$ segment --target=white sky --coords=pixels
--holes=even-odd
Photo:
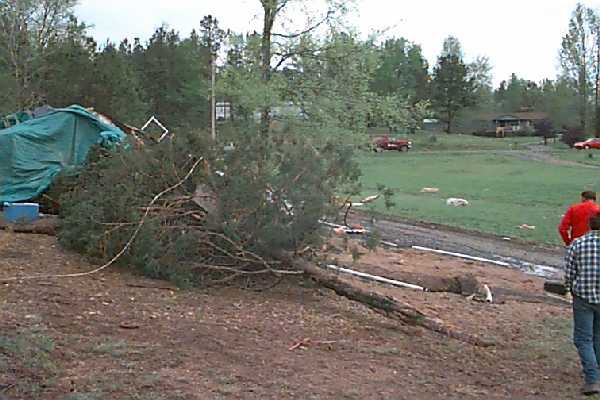
[[[357,0],[356,10],[351,19],[362,33],[386,29],[386,36],[402,36],[421,45],[430,65],[434,64],[441,49],[443,39],[449,35],[456,36],[462,44],[467,61],[479,55],[487,55],[493,64],[494,84],[508,78],[513,71],[523,78],[539,81],[544,78],[555,78],[557,71],[557,59],[562,37],[567,29],[569,19],[577,0]],[[204,15],[211,14],[219,19],[221,27],[238,32],[260,30],[260,0],[81,0],[76,12],[80,19],[93,26],[91,32],[98,42],[102,43],[108,38],[117,42],[126,37],[130,38],[139,37],[145,41],[164,22],[186,37],[198,24]],[[582,3],[600,10],[600,0],[581,0]],[[307,0],[314,3],[320,0]]]

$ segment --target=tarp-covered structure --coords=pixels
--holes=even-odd
[[[19,123],[9,128],[0,130],[0,205],[6,202],[15,202],[29,200],[35,198],[48,188],[59,173],[72,170],[84,164],[91,146],[98,144],[107,147],[112,147],[116,144],[125,141],[126,136],[124,132],[108,121],[80,106],[75,105],[65,108],[55,109],[42,116]]]

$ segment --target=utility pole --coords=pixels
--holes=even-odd
[[[213,141],[216,141],[216,107],[215,92],[216,70],[215,66],[216,60],[215,47],[215,40],[214,23],[212,15],[208,15],[208,21],[207,28],[208,32],[207,38],[210,61],[211,88],[210,95],[210,115],[211,137]]]
[[[208,51],[209,70],[211,86],[209,94],[210,124],[211,137],[213,141],[216,141],[216,65],[218,53],[222,42],[225,36],[225,32],[219,28],[217,19],[211,15],[207,15],[202,19],[201,24],[203,35],[203,42]]]
[[[216,91],[215,87],[216,75],[216,54],[211,50],[211,137],[213,141],[216,141]]]

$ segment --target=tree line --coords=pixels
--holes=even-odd
[[[0,3],[0,114],[47,104],[58,107],[78,103],[132,124],[138,124],[152,114],[171,126],[208,130],[211,113],[211,73],[215,66],[217,99],[231,103],[236,123],[260,120],[261,131],[271,128],[274,108],[290,104],[304,120],[298,127],[291,117],[284,126],[308,132],[326,129],[333,134],[344,132],[363,132],[367,126],[383,126],[392,130],[417,131],[424,117],[438,117],[447,132],[474,129],[468,124],[482,114],[527,111],[546,112],[556,128],[579,127],[586,131],[600,133],[600,19],[597,11],[579,4],[575,7],[559,52],[561,68],[556,78],[535,82],[514,74],[493,88],[490,60],[483,55],[467,61],[460,43],[454,36],[447,38],[434,66],[429,66],[420,45],[405,38],[363,38],[343,24],[344,1],[331,2],[321,16],[296,32],[276,32],[276,21],[291,6],[289,1],[260,0],[265,15],[262,32],[238,33],[222,30],[216,17],[204,16],[197,29],[185,36],[163,24],[147,41],[125,38],[119,43],[97,43],[89,34],[87,25],[74,15],[75,0],[11,0]]]

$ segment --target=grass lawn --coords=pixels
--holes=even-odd
[[[562,148],[556,149],[551,153],[556,157],[565,160],[574,161],[585,164],[592,165],[600,166],[600,150],[595,149],[589,150],[582,150],[570,149],[565,146]],[[593,156],[590,158],[590,154]]]
[[[469,150],[516,150],[523,149],[524,143],[536,143],[541,140],[536,137],[490,138],[459,134],[450,134],[440,133],[434,134],[426,132],[423,132],[412,135],[408,135],[402,136],[407,138],[413,142],[413,151],[421,151],[454,150],[458,151]]]
[[[527,240],[556,244],[561,243],[555,228],[568,205],[578,200],[579,193],[583,190],[600,190],[600,175],[597,171],[576,167],[550,165],[542,162],[521,160],[506,154],[458,153],[402,153],[388,152],[375,154],[365,154],[361,159],[365,192],[372,194],[377,184],[383,184],[395,190],[395,206],[387,211],[381,203],[374,206],[377,211],[414,219],[438,223]],[[445,199],[451,197],[466,198],[471,206],[455,208],[445,205]],[[423,187],[436,187],[440,189],[439,194],[419,193]],[[536,230],[524,230],[516,228],[522,224],[535,225]]]

